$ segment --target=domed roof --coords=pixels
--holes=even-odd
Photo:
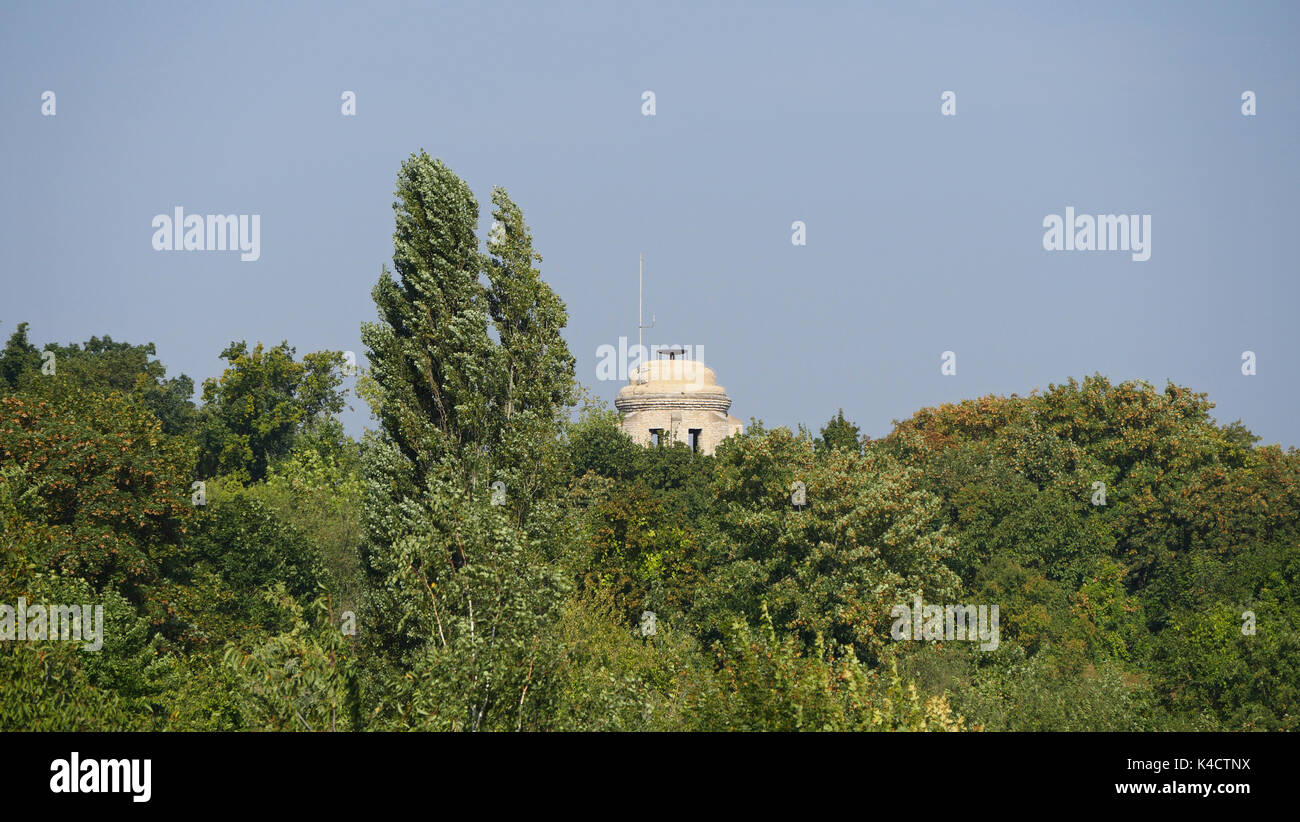
[[[628,385],[620,390],[615,401],[615,406],[624,411],[641,410],[655,405],[711,408],[725,412],[730,405],[725,389],[717,384],[715,373],[700,361],[677,359],[661,359],[644,363],[632,375]]]

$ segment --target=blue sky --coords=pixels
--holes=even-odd
[[[1023,393],[1094,372],[1208,391],[1221,421],[1241,419],[1266,441],[1300,446],[1300,338],[1293,320],[1300,297],[1294,253],[1300,161],[1300,6],[1282,3],[896,4],[354,4],[230,3],[8,4],[0,14],[0,130],[5,184],[0,187],[0,336],[28,320],[35,341],[82,341],[94,334],[155,344],[169,371],[200,379],[220,372],[219,352],[233,339],[355,351],[364,362],[358,326],[376,315],[368,294],[392,250],[392,192],[399,163],[419,148],[445,160],[477,193],[486,231],[491,186],[504,185],[530,221],[545,277],[566,301],[579,380],[610,401],[621,384],[596,381],[597,346],[636,336],[637,254],[646,254],[646,312],[658,319],[646,342],[701,345],[740,418],[817,428],[839,408],[875,437],[922,406],[990,393]],[[155,252],[151,220],[179,205],[188,213],[261,214],[261,259],[243,263],[237,252]],[[1135,263],[1126,252],[1046,252],[1043,219],[1070,206],[1081,214],[1151,214],[1152,258]],[[940,353],[957,352],[957,375],[940,375]],[[357,93],[357,116],[341,116],[342,91]],[[957,93],[957,116],[940,114],[940,94]],[[791,245],[793,221],[807,223],[807,245]],[[41,116],[43,91],[56,92],[56,116]],[[1257,116],[1241,115],[1244,90],[1256,93]],[[1241,375],[1244,350],[1256,352],[1257,375]],[[348,427],[357,434],[368,417],[356,402]],[[656,93],[656,115],[642,115],[643,91]]]

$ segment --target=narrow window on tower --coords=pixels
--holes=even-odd
[[[659,428],[653,428],[649,430],[652,443],[657,447],[662,444],[662,437],[663,429]]]
[[[699,452],[699,441],[702,429],[691,428],[693,429],[688,429],[690,446],[692,451],[695,452]]]

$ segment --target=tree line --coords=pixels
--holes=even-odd
[[[36,346],[19,323],[0,357],[0,602],[97,602],[106,610],[103,650],[91,654],[70,643],[0,641],[0,729],[57,730],[1295,730],[1300,646],[1300,451],[1262,445],[1241,423],[1216,423],[1208,398],[1187,388],[1086,377],[1023,396],[991,396],[919,410],[882,439],[865,438],[841,410],[817,433],[754,424],[706,457],[678,443],[642,449],[575,380],[564,302],[545,281],[524,214],[500,187],[491,192],[492,230],[479,242],[479,205],[463,180],[421,151],[402,164],[396,187],[394,253],[372,292],[378,317],[361,327],[370,365],[354,382],[377,424],[356,441],[338,420],[347,400],[344,354],[235,340],[221,354],[226,367],[199,387],[187,376],[169,377],[153,346],[93,337],[83,344]],[[890,633],[892,607],[925,602],[998,604],[1002,631],[996,651],[951,641],[896,642]]]

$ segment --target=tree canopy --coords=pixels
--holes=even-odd
[[[1219,423],[1208,396],[1186,387],[1086,376],[1022,396],[985,396],[920,409],[874,440],[838,408],[817,434],[755,423],[705,456],[679,443],[642,448],[621,430],[620,416],[583,392],[565,336],[568,309],[545,279],[524,210],[498,186],[484,233],[470,185],[422,151],[401,163],[395,186],[393,255],[372,289],[377,318],[360,326],[370,368],[356,380],[375,422],[359,439],[344,431],[344,355],[234,340],[196,401],[189,376],[169,377],[155,346],[93,336],[83,343],[35,343],[21,322],[0,352],[0,602],[94,603],[103,607],[104,643],[94,654],[53,638],[0,642],[0,730],[1297,730],[1300,721],[1300,451],[1261,444],[1242,422]]]

